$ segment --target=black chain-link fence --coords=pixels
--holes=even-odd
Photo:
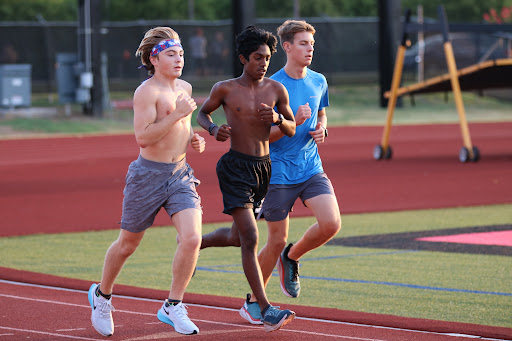
[[[134,54],[144,34],[148,29],[158,26],[170,26],[179,33],[185,50],[185,65],[183,78],[194,82],[194,86],[204,80],[218,79],[232,77],[234,38],[231,20],[219,21],[147,21],[125,22],[103,22],[101,35],[103,52],[107,57],[107,72],[110,90],[119,88],[132,89],[147,76],[146,71],[138,69],[140,61]],[[378,17],[364,17],[362,18],[312,18],[306,19],[317,29],[314,60],[311,68],[326,75],[331,85],[344,80],[376,82],[378,78]],[[78,41],[78,24],[74,22],[0,22],[0,64],[30,64],[32,68],[33,91],[56,91],[55,77],[56,55],[63,53],[75,53],[79,50]],[[206,71],[199,76],[195,71],[191,58],[191,46],[189,42],[197,27],[202,28],[207,41]],[[477,54],[473,48],[466,54],[469,59],[458,59],[465,64],[476,63],[496,39],[488,35],[483,38],[472,33],[471,40],[481,45],[481,41],[486,41],[486,46],[478,46]],[[271,75],[285,64],[285,55],[280,47],[272,58],[267,75]],[[256,25],[276,34],[276,29],[286,19],[258,19]],[[228,51],[223,57],[214,54],[223,43]],[[455,54],[463,52],[464,48],[454,41]],[[222,43],[215,40],[218,33],[224,37]],[[405,65],[415,73],[415,66]],[[440,55],[440,63],[444,63],[444,55]],[[433,50],[442,51],[437,45]],[[411,56],[414,65],[415,56]]]
[[[126,22],[104,22],[101,36],[102,48],[108,59],[107,72],[111,90],[115,89],[116,84],[129,84],[143,80],[146,76],[145,70],[137,69],[141,62],[134,54],[144,34],[148,29],[158,26],[170,26],[179,33],[185,50],[185,64],[183,79],[193,79],[198,78],[191,61],[191,47],[189,41],[197,27],[201,27],[207,40],[206,72],[201,76],[215,78],[227,78],[232,76],[234,39],[231,20],[210,22],[200,21],[148,21]],[[0,64],[8,64],[15,63],[32,65],[32,78],[35,92],[40,88],[44,91],[55,87],[55,71],[57,55],[63,53],[78,53],[78,24],[74,22],[0,22],[0,49],[1,55]],[[323,73],[328,77],[333,77],[340,73],[365,72],[377,73],[377,18],[370,17],[357,19],[313,18],[307,20],[317,29],[313,69]],[[285,53],[279,48],[277,53],[272,57],[268,75],[272,74],[285,64]],[[257,25],[276,34],[276,29],[285,20],[258,20]],[[227,50],[222,57],[216,54],[223,43]],[[224,42],[216,41],[217,35],[222,35]]]

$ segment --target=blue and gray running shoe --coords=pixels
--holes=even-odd
[[[300,293],[300,287],[299,272],[298,270],[299,266],[299,262],[288,258],[288,253],[293,244],[290,243],[283,251],[280,256],[277,263],[278,267],[281,288],[284,294],[289,297],[298,297]]]
[[[262,318],[260,308],[258,303],[256,302],[250,302],[251,294],[247,294],[247,298],[246,301],[243,306],[239,311],[241,317],[242,317],[250,323],[253,324],[263,324],[261,320]]]
[[[289,323],[295,316],[295,312],[288,310],[280,310],[273,306],[269,305],[267,309],[265,310],[262,321],[264,325],[265,332],[271,332],[279,329]]]

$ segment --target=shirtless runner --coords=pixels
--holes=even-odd
[[[240,60],[243,65],[243,73],[240,77],[219,82],[214,85],[209,96],[198,113],[197,122],[219,141],[231,140],[230,150],[220,158],[216,168],[224,204],[224,213],[229,214],[233,217],[232,228],[222,228],[203,236],[201,248],[216,246],[241,246],[242,264],[246,277],[259,305],[265,330],[272,331],[279,329],[294,318],[295,313],[289,310],[280,310],[270,304],[265,293],[261,271],[257,258],[258,230],[253,211],[254,206],[265,197],[268,188],[271,172],[271,165],[269,155],[269,138],[272,124],[276,124],[285,135],[293,136],[295,132],[295,124],[293,114],[288,104],[289,100],[286,89],[279,83],[265,77],[271,56],[276,50],[277,38],[269,32],[249,25],[236,39],[237,49]],[[219,106],[223,107],[227,123],[220,126],[214,124],[211,115]],[[273,108],[278,107],[279,115]]]
[[[195,188],[200,182],[194,177],[192,168],[186,163],[186,150],[189,143],[197,152],[203,152],[205,148],[205,139],[194,133],[191,127],[191,114],[197,107],[195,101],[191,98],[192,88],[190,84],[180,79],[184,63],[183,51],[178,34],[169,27],[158,27],[147,31],[136,53],[151,76],[136,89],[133,100],[134,112],[134,128],[136,140],[140,147],[139,158],[131,163],[126,176],[120,234],[118,238],[106,252],[101,283],[91,285],[88,297],[92,309],[91,320],[94,328],[102,335],[109,336],[114,333],[112,295],[114,283],[127,259],[136,249],[144,236],[145,230],[153,224],[156,215],[163,206],[173,221],[180,240],[173,260],[171,289],[168,297],[157,314],[159,320],[174,327],[177,332],[184,334],[196,334],[200,331],[187,315],[186,306],[181,302],[195,267],[201,242],[201,231],[202,215],[200,198]]]

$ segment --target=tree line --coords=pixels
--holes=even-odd
[[[231,7],[232,0],[102,0],[102,20],[111,21],[160,20],[222,20],[231,19],[232,14]],[[0,17],[2,21],[34,21],[43,19],[47,21],[75,21],[77,17],[78,0],[1,0],[0,5]],[[437,18],[437,6],[443,4],[450,22],[482,22],[484,14],[491,9],[500,10],[505,6],[512,6],[512,0],[398,0],[403,10],[410,8],[415,15],[418,5],[424,6],[424,17]],[[299,0],[299,12],[301,17],[365,17],[378,15],[378,1],[384,0]],[[293,16],[294,0],[254,0],[256,18],[288,18]]]

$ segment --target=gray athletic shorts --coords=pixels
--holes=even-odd
[[[331,182],[325,173],[320,173],[315,175],[308,180],[302,183],[290,185],[280,184],[270,184],[269,189],[262,205],[262,211],[266,221],[281,221],[287,217],[297,198],[301,199],[303,203],[308,199],[315,197],[322,194],[330,194],[334,195],[334,190]]]
[[[185,158],[175,163],[163,163],[151,161],[143,158],[139,155],[138,159],[130,164],[126,177],[126,185],[124,189],[123,209],[122,213],[121,228],[131,232],[142,232],[152,225],[157,214],[162,207],[166,210],[170,217],[177,212],[190,208],[195,208],[201,210],[201,201],[195,187],[201,182],[194,177],[192,168],[186,162]]]

